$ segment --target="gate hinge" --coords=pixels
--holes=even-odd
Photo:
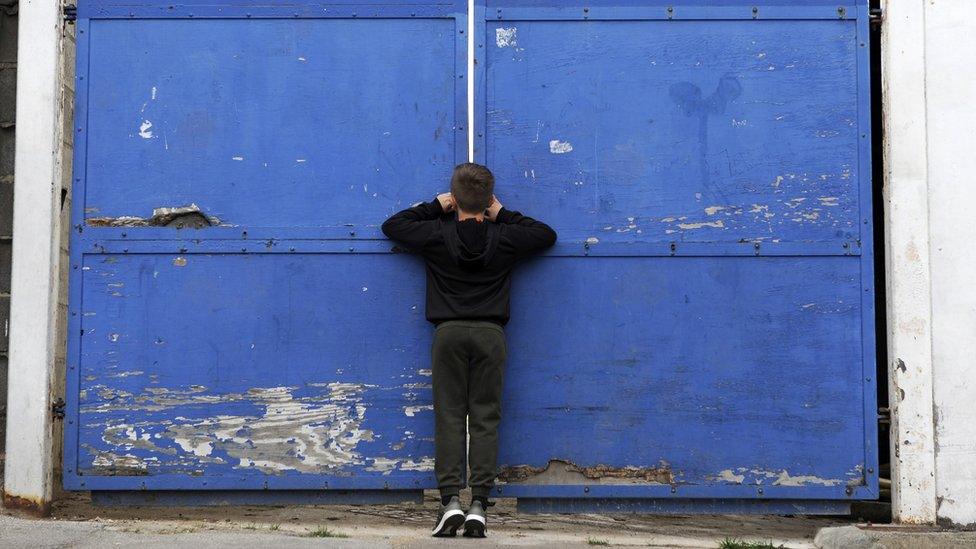
[[[869,18],[870,24],[877,26],[882,24],[883,20],[883,8],[871,8],[869,11]]]
[[[878,407],[878,421],[879,425],[890,425],[891,419],[891,415],[890,408],[886,407]]]
[[[59,398],[54,402],[52,404],[52,412],[54,419],[63,420],[65,416],[65,408],[66,404],[63,398]]]
[[[72,24],[77,20],[77,6],[74,4],[67,4],[62,7],[63,13],[63,18],[67,23]]]

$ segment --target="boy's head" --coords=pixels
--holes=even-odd
[[[462,163],[455,167],[451,181],[451,191],[458,209],[469,214],[481,214],[490,206],[493,197],[494,181],[493,175],[487,167],[473,163]]]

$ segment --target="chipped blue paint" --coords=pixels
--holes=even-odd
[[[376,228],[390,213],[439,190],[456,163],[466,159],[466,4],[462,1],[416,3],[359,1],[297,6],[225,1],[172,3],[96,0],[79,5],[75,167],[65,470],[67,488],[102,490],[237,490],[256,489],[415,490],[433,484],[432,409],[422,279],[414,258],[393,255]],[[200,229],[154,226],[172,219],[173,208],[196,215]],[[366,491],[361,501],[380,501]]]
[[[845,506],[824,502],[877,496],[869,136],[866,2],[846,6],[822,1],[749,3],[733,1],[620,1],[572,7],[542,0],[490,0],[476,12],[479,92],[476,96],[477,158],[494,168],[505,203],[540,213],[559,231],[561,248],[526,266],[516,282],[500,456],[504,478],[496,493],[533,501],[530,508],[586,512],[601,498],[627,498],[633,510],[772,512],[796,504],[743,503],[742,498],[809,501],[804,512],[829,512]],[[673,506],[636,498],[681,498]]]
[[[851,499],[876,497],[869,126],[865,6],[817,1],[752,4],[736,1],[614,1],[582,6],[513,0],[476,6],[476,155],[495,170],[504,203],[550,220],[562,238],[554,250],[524,266],[515,280],[498,495],[524,498],[534,508],[591,509],[626,498],[635,510],[688,509],[837,511]],[[442,189],[452,166],[466,158],[466,18],[464,2],[339,2],[280,6],[228,0],[174,4],[97,0],[79,5],[76,145],[64,482],[69,489],[160,491],[164,501],[209,490],[362,490],[362,501],[378,501],[376,489],[404,497],[434,486],[428,326],[423,320],[423,271],[417,257],[395,254],[377,227],[389,213]],[[193,206],[211,225],[198,229],[152,226],[156,209]]]

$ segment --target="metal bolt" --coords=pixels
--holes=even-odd
[[[585,487],[584,488],[584,492],[587,493],[589,492],[589,487],[587,486]]]
[[[757,490],[758,494],[763,494],[763,490],[764,489],[760,488]]]

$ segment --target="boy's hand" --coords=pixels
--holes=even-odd
[[[488,208],[485,212],[486,217],[491,221],[495,221],[499,212],[503,207],[499,200],[498,200],[497,196],[493,195],[491,203]]]
[[[445,193],[442,193],[437,196],[437,200],[439,201],[442,208],[445,212],[450,212],[454,210],[455,206],[454,200],[452,194],[449,192]]]

